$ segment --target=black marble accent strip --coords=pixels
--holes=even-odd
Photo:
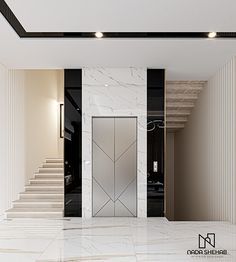
[[[80,39],[95,38],[95,32],[27,32],[22,25],[10,8],[4,0],[0,0],[0,11],[5,18],[15,31],[20,38],[78,38]],[[208,38],[208,32],[103,32],[103,38],[130,39],[139,39],[137,38],[146,39],[164,38],[169,39],[181,38],[188,39],[201,39]],[[231,39],[236,39],[236,32],[217,32],[216,39],[220,38]]]

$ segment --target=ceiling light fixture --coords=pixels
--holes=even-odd
[[[208,35],[209,38],[215,38],[217,34],[216,32],[209,32]]]
[[[96,32],[95,35],[97,38],[102,38],[103,37],[103,33],[101,32]]]

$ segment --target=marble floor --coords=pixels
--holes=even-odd
[[[236,261],[236,226],[223,222],[169,222],[164,218],[150,218],[146,219],[136,218],[114,218],[96,218],[83,220],[79,218],[57,219],[12,219],[0,221],[0,262],[64,262],[91,261],[95,262],[108,261],[120,262],[149,261]],[[199,255],[193,256],[186,254],[189,249],[193,250],[198,249],[198,234],[206,235],[208,233],[215,233],[216,244],[215,249],[226,249],[229,254],[218,256],[219,255],[203,256]]]

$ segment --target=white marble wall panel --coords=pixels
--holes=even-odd
[[[138,149],[137,198],[138,208],[137,213],[138,217],[146,217],[147,209],[146,190],[147,192],[146,181],[146,150],[147,146],[146,127],[146,116],[147,112],[146,91],[147,90],[146,83],[146,69],[142,68],[84,68],[82,78],[82,110],[83,114],[82,121],[82,217],[92,217],[92,161],[92,154],[91,150],[92,146],[92,116],[137,116],[138,120],[138,128],[137,132],[138,142]]]

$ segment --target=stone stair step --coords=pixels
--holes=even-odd
[[[39,168],[38,171],[38,173],[63,173],[64,171],[64,169],[62,168]]]
[[[47,192],[28,191],[25,192],[21,193],[20,194],[20,199],[27,199],[25,198],[30,199],[34,198],[37,199],[64,199],[64,195],[63,193]]]
[[[64,191],[64,187],[63,186],[53,185],[42,185],[44,186],[38,185],[27,185],[29,186],[25,186],[25,190],[28,191],[51,191],[49,192],[54,191],[52,192],[56,191],[60,191],[58,192],[62,191],[62,192]]]
[[[64,162],[63,159],[59,159],[50,158],[46,159],[45,163],[46,162],[47,163],[63,163]]]
[[[59,178],[64,179],[64,174],[62,173],[35,173],[35,179],[42,179],[40,178],[47,179],[55,179]]]
[[[47,199],[47,201],[39,201],[41,200],[33,201],[27,201],[27,198],[26,200],[14,201],[13,204],[13,208],[58,208],[62,209],[64,205],[65,204],[61,201],[62,202],[56,201],[52,201]]]
[[[57,212],[52,213],[48,212],[49,213],[43,212],[19,212],[15,213],[10,213],[6,214],[7,218],[10,219],[17,218],[17,219],[21,218],[23,219],[27,218],[34,219],[39,218],[58,219],[63,218],[63,212],[61,213],[55,213]]]
[[[40,186],[47,185],[63,185],[64,181],[63,179],[30,179],[29,181],[30,185],[42,185]]]
[[[42,208],[38,209],[26,208],[13,208],[6,211],[7,218],[62,218],[63,214],[63,212],[61,208]]]
[[[25,191],[19,194],[19,199],[13,202],[13,208],[6,211],[6,217],[9,218],[63,218],[64,198],[64,163],[63,159],[49,158],[42,165],[34,175],[35,178],[29,179],[29,184],[25,186]]]
[[[6,211],[7,213],[12,212],[24,212],[22,211],[31,212],[59,212],[63,211],[59,208],[12,208]]]
[[[45,163],[41,166],[44,168],[63,168],[64,167],[63,163]]]
[[[30,203],[39,202],[54,202],[52,203],[57,202],[63,203],[64,199],[60,199],[56,198],[55,199],[47,198],[40,199],[32,198],[27,198],[25,199],[19,199],[12,202],[14,203],[21,202],[23,202],[21,201]]]
[[[46,190],[32,189],[28,189],[23,193],[34,193],[38,194],[36,193],[41,194],[49,193],[52,194],[63,194],[64,192],[64,190],[63,189],[55,190],[54,189],[48,190],[44,191]]]

